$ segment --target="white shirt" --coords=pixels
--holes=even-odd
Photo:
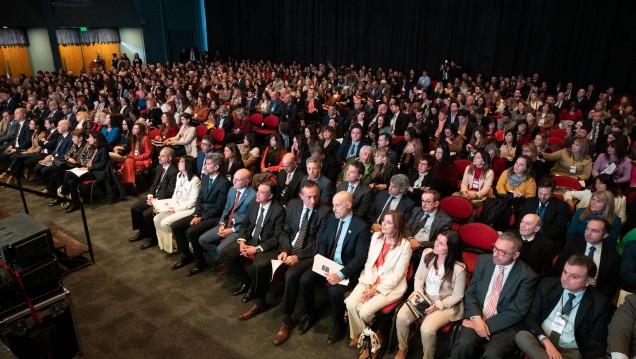
[[[310,211],[308,215],[308,221],[311,216],[314,209],[309,208],[304,205],[303,204],[303,209],[301,213],[299,224],[298,228],[300,229],[301,228],[303,219],[306,211],[308,210]],[[292,249],[295,244],[298,238],[300,232],[297,232],[293,239],[291,243]]]
[[[594,253],[592,258],[598,269],[600,267],[601,255],[602,248],[603,244],[603,242],[598,243],[600,244],[595,245],[596,249]],[[584,254],[586,256],[588,255],[589,251],[592,246],[592,244],[588,243],[586,243],[586,248]],[[596,284],[596,279],[598,276],[598,272],[597,270],[597,274],[593,281],[592,285],[595,286]]]

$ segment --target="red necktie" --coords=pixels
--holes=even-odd
[[[236,209],[238,205],[241,194],[241,192],[239,191],[237,191],[237,195],[234,202],[233,206],[230,213],[228,217],[228,222],[226,225],[226,227],[231,227],[234,214]]]
[[[156,196],[160,187],[164,176],[166,171],[164,166],[163,168],[162,166],[162,170],[159,182],[158,182],[156,187],[155,190],[155,194]]]
[[[504,274],[505,268],[504,266],[499,266],[499,273],[494,282],[493,289],[488,302],[486,306],[483,311],[484,318],[488,319],[495,314],[498,301],[503,285]]]

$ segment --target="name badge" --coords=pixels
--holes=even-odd
[[[576,174],[576,166],[574,165],[572,166],[570,166],[570,173],[574,174],[575,172]]]
[[[551,331],[554,333],[562,334],[563,331],[567,322],[567,317],[563,316],[561,313],[557,313],[554,320],[553,321],[551,327]]]

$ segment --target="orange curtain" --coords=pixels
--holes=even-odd
[[[110,70],[111,66],[112,53],[116,53],[119,58],[119,44],[94,44],[92,45],[70,45],[64,46],[60,45],[59,48],[63,68],[67,71],[72,70],[77,74],[83,68],[90,69],[97,57],[97,53],[99,52],[106,63],[106,68]]]
[[[2,53],[0,60],[0,74],[4,76],[8,73],[11,77],[15,78],[22,74],[29,76],[32,76],[32,71],[27,47],[21,47],[13,46],[11,47],[0,47],[0,53]]]

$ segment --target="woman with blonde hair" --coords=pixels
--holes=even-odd
[[[358,283],[350,295],[345,300],[348,313],[350,332],[350,346],[356,346],[360,335],[364,329],[373,323],[377,311],[401,298],[407,289],[407,273],[412,251],[410,243],[405,234],[406,220],[403,213],[393,210],[388,210],[381,218],[381,231],[373,234],[364,268],[360,275]],[[376,333],[381,340],[381,333]]]
[[[545,160],[556,162],[550,172],[551,175],[568,176],[580,181],[585,181],[589,179],[592,173],[593,165],[591,154],[591,141],[584,138],[576,138],[570,148],[567,148],[551,153],[540,152]]]
[[[587,207],[577,209],[572,218],[566,234],[567,239],[576,238],[584,238],[587,223],[593,218],[601,218],[607,220],[611,227],[608,237],[603,240],[603,244],[612,249],[616,248],[621,225],[621,219],[616,214],[614,197],[611,192],[604,190],[594,192]]]

